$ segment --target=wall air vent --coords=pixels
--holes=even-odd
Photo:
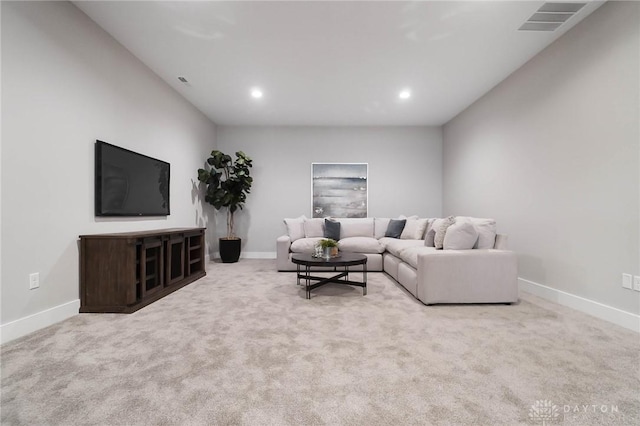
[[[554,31],[574,15],[586,5],[586,3],[544,3],[519,29],[519,31]]]

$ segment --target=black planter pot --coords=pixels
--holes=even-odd
[[[240,256],[241,250],[241,238],[233,239],[219,238],[219,246],[220,256],[223,263],[234,263],[238,261]]]

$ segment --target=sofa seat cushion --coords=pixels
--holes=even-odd
[[[417,270],[418,266],[418,256],[424,253],[436,255],[443,252],[440,250],[438,250],[434,247],[427,247],[423,245],[419,246],[407,247],[402,250],[399,257],[405,262],[415,269]]]
[[[318,237],[313,237],[311,238],[301,238],[293,241],[290,248],[291,252],[296,253],[302,253],[313,254],[315,251],[315,245],[324,238]]]
[[[383,253],[385,248],[378,240],[372,237],[347,237],[340,240],[338,245],[340,251],[348,252],[353,253]]]
[[[405,240],[392,238],[388,237],[384,237],[379,240],[387,251],[397,257],[401,258],[401,253],[405,248],[419,246],[424,246],[424,240]]]

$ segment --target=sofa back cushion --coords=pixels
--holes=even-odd
[[[389,224],[390,218],[374,218],[374,237],[377,239],[384,238]]]
[[[343,218],[337,220],[341,223],[340,238],[359,237],[374,237],[374,218]]]
[[[292,242],[305,237],[304,221],[307,218],[303,215],[297,218],[285,218],[284,222],[287,229],[287,233],[290,238]]]
[[[320,218],[315,218],[311,219],[305,218],[304,225],[305,238],[320,237],[324,237],[324,219]]]

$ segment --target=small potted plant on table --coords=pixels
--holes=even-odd
[[[336,240],[330,239],[323,239],[318,243],[322,249],[322,257],[327,258],[336,257],[338,254],[338,244]]]

